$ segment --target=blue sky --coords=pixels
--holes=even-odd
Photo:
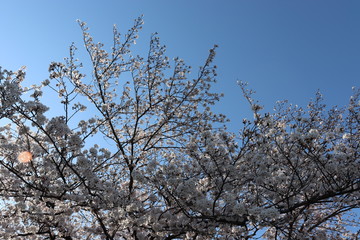
[[[216,61],[219,71],[218,82],[214,88],[217,92],[222,92],[226,95],[217,108],[234,120],[234,124],[240,127],[238,120],[248,113],[246,104],[236,83],[237,79],[245,81],[257,92],[256,96],[269,112],[277,100],[287,99],[293,103],[305,106],[319,88],[330,105],[345,105],[351,94],[351,86],[360,86],[360,1],[354,0],[291,0],[228,0],[224,1],[206,0],[138,0],[134,1],[116,0],[70,0],[57,1],[45,0],[14,0],[1,2],[0,27],[1,31],[0,44],[0,67],[15,70],[24,65],[27,66],[27,80],[29,84],[47,79],[48,64],[52,61],[61,61],[68,53],[68,47],[73,41],[82,52],[81,31],[75,20],[80,19],[87,22],[96,41],[111,43],[112,25],[117,24],[121,32],[125,32],[133,23],[133,19],[144,13],[145,29],[141,32],[137,53],[146,54],[146,47],[151,33],[158,32],[162,41],[168,48],[168,57],[178,56],[194,67],[201,66],[213,44],[219,44]],[[86,60],[84,55],[79,54],[79,58]]]

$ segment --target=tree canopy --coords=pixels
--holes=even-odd
[[[209,89],[216,79],[216,67],[213,62],[216,46],[210,50],[208,57],[199,69],[194,70],[179,58],[170,59],[165,55],[166,49],[160,42],[157,34],[152,35],[148,53],[144,56],[133,56],[131,48],[144,22],[139,17],[126,34],[122,35],[114,28],[113,45],[110,51],[106,51],[103,44],[94,42],[85,23],[79,22],[90,63],[88,76],[82,73],[82,64],[75,56],[77,48],[70,45],[70,55],[62,62],[52,62],[49,67],[49,79],[30,87],[24,87],[25,70],[14,72],[0,69],[0,117],[7,122],[0,129],[0,238],[6,239],[255,239],[260,237],[270,239],[357,239],[359,234],[358,210],[360,201],[360,90],[356,87],[346,108],[326,107],[319,92],[305,109],[284,101],[277,103],[274,112],[265,112],[244,83],[239,83],[240,89],[255,115],[252,120],[244,119],[235,134],[226,129],[226,116],[212,112],[212,107],[222,96]],[[42,95],[51,91],[58,96],[59,104],[54,116],[47,111],[55,105],[47,106]]]

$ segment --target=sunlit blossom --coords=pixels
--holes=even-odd
[[[212,48],[202,67],[193,73],[182,58],[169,59],[157,33],[150,37],[150,50],[142,57],[132,53],[130,47],[134,44],[143,23],[139,17],[127,34],[121,35],[114,26],[113,45],[109,53],[102,43],[95,42],[84,22],[79,22],[86,51],[89,55],[88,77],[84,79],[82,65],[76,57],[76,45],[70,45],[70,56],[62,63],[52,62],[49,67],[49,79],[29,88],[22,87],[25,76],[23,69],[15,72],[0,69],[0,116],[11,124],[0,127],[0,172],[1,194],[0,239],[244,239],[263,238],[272,239],[355,239],[359,236],[347,228],[350,222],[353,228],[360,226],[356,211],[354,220],[349,219],[351,210],[359,207],[359,158],[360,90],[355,88],[349,105],[345,109],[329,108],[322,103],[322,96],[319,92],[305,109],[278,101],[276,110],[269,112],[253,98],[254,91],[247,89],[246,84],[240,82],[239,92],[243,94],[254,114],[255,119],[244,119],[234,134],[226,128],[226,116],[211,111],[222,95],[213,92],[211,86],[216,82],[216,68],[213,63],[216,46]],[[60,104],[46,115],[47,94]],[[14,163],[14,153],[18,153],[17,159],[22,164]],[[29,149],[19,153],[21,148]]]

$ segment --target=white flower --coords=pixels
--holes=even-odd
[[[352,135],[348,133],[344,133],[346,134],[343,134],[342,138],[345,139],[349,139],[351,136]]]
[[[319,135],[319,133],[317,129],[310,129],[309,133],[309,137],[313,138],[317,138]]]

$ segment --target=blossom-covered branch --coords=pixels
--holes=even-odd
[[[265,112],[244,83],[240,83],[240,88],[254,113],[254,120],[245,119],[239,125],[239,132],[231,133],[226,128],[226,116],[212,112],[212,106],[221,98],[221,94],[213,93],[210,86],[216,81],[216,67],[214,61],[216,46],[212,49],[197,73],[180,58],[170,59],[157,34],[152,35],[147,56],[133,56],[131,50],[143,25],[143,18],[138,18],[128,32],[122,36],[114,26],[113,45],[108,52],[103,44],[94,42],[85,23],[79,20],[86,52],[91,60],[85,75],[82,63],[76,58],[77,48],[71,44],[69,57],[62,62],[52,62],[49,67],[49,79],[28,88],[24,87],[25,69],[14,72],[0,69],[0,83],[1,119],[6,123],[0,129],[0,182],[1,214],[0,235],[2,239],[230,239],[255,239],[261,237],[271,239],[357,239],[359,232],[352,230],[360,225],[355,209],[359,208],[360,91],[355,87],[348,106],[343,109],[326,107],[319,92],[305,109],[280,101],[272,113]],[[45,97],[55,93],[59,99],[58,105],[46,106]],[[51,107],[59,109],[55,116],[50,114]]]

